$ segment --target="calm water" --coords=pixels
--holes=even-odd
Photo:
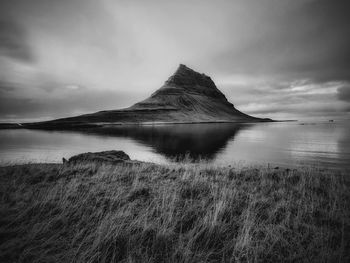
[[[135,126],[112,128],[100,130],[92,130],[88,132],[68,132],[25,130],[0,130],[0,164],[35,162],[61,162],[62,157],[68,158],[73,155],[87,151],[118,150],[123,150],[133,159],[163,163],[175,161],[175,156],[188,154],[193,159],[204,158],[218,164],[238,164],[249,165],[254,164],[290,166],[309,165],[316,165],[324,167],[350,168],[350,122],[344,122],[304,123],[291,122],[287,123],[235,124],[196,124],[149,126]]]

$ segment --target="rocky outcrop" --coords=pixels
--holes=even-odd
[[[95,152],[93,153],[91,152],[79,154],[72,157],[67,161],[63,157],[63,162],[66,163],[66,162],[70,164],[83,163],[101,163],[114,164],[121,163],[126,161],[130,161],[130,158],[125,152],[112,150],[113,151],[109,151]]]

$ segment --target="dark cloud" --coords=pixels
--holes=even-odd
[[[69,85],[60,90],[54,90],[50,91],[50,97],[46,97],[41,88],[38,88],[36,94],[23,94],[23,88],[7,86],[0,87],[0,91],[4,89],[12,92],[6,92],[0,93],[0,119],[19,118],[23,119],[42,118],[42,117],[51,118],[67,117],[67,116],[102,110],[110,110],[119,108],[124,100],[129,100],[132,95],[114,91],[109,91],[101,92],[73,85]]]
[[[284,6],[279,9],[279,5],[275,3],[277,7],[271,11],[265,11],[268,16],[263,23],[255,25],[257,29],[257,35],[239,49],[229,49],[222,53],[215,59],[215,63],[220,66],[220,70],[224,70],[242,73],[257,74],[284,75],[287,79],[308,78],[323,82],[335,80],[350,80],[350,18],[349,14],[350,6],[350,1],[346,0],[332,1],[324,0],[303,2],[297,1],[301,4],[297,7]]]
[[[0,97],[2,93],[7,93],[15,90],[15,89],[11,84],[4,81],[1,81],[0,79]]]
[[[30,62],[33,61],[34,57],[28,41],[26,32],[25,32],[24,28],[15,22],[10,20],[0,20],[0,55],[6,56],[26,62]]]
[[[339,100],[345,101],[350,103],[350,84],[348,84],[348,85],[340,87],[339,89],[338,87],[338,91],[337,96]]]

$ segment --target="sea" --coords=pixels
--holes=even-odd
[[[54,131],[19,129],[8,129],[0,130],[0,165],[7,165],[29,163],[61,163],[63,157],[67,159],[74,155],[85,152],[93,152],[109,150],[121,150],[127,153],[132,159],[163,164],[188,161],[192,162],[205,161],[215,165],[223,165],[290,167],[313,166],[325,168],[350,170],[350,121],[321,121],[317,122],[307,121],[289,122],[254,123],[246,124],[222,123],[143,125],[117,126],[110,128],[75,131]]]

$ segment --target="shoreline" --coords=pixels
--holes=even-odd
[[[248,121],[250,122],[244,121],[240,122],[234,121],[203,121],[195,122],[197,121],[189,122],[129,122],[121,122],[109,123],[105,122],[101,123],[95,122],[97,123],[67,123],[63,124],[61,123],[57,123],[58,128],[54,123],[49,125],[45,124],[37,123],[0,123],[0,129],[31,129],[54,130],[76,130],[94,128],[107,128],[125,126],[153,126],[172,125],[195,124],[251,124],[283,122],[296,122],[299,120],[264,120],[262,121]]]

